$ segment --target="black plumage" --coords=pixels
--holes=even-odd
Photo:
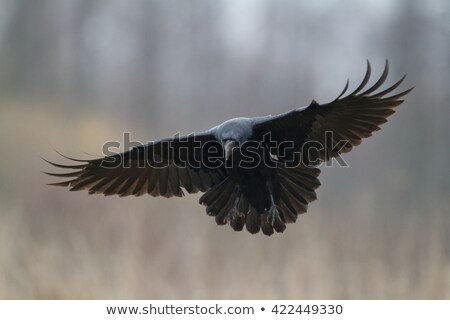
[[[394,95],[386,96],[398,87],[405,77],[386,89],[374,94],[386,80],[389,68],[386,61],[385,69],[378,81],[368,89],[364,90],[370,78],[371,68],[368,62],[366,75],[360,85],[350,95],[344,96],[348,88],[348,81],[342,93],[332,103],[320,104],[314,101],[308,106],[275,116],[231,119],[207,131],[183,137],[175,137],[136,147],[126,152],[92,160],[69,159],[80,164],[64,165],[48,162],[59,168],[76,170],[66,173],[46,173],[66,180],[51,185],[70,187],[70,190],[88,190],[89,194],[99,193],[123,196],[147,194],[166,197],[183,196],[183,190],[189,193],[205,192],[200,201],[206,208],[207,214],[215,217],[217,224],[221,225],[229,223],[234,230],[240,231],[245,227],[251,234],[261,231],[267,235],[284,231],[287,223],[295,222],[298,214],[306,212],[310,202],[316,199],[316,190],[320,185],[318,178],[320,171],[317,166],[322,162],[351,150],[353,146],[359,145],[362,139],[371,136],[394,112],[394,108],[403,102],[402,97],[410,92],[412,88]]]

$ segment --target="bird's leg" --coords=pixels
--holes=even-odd
[[[271,204],[269,211],[268,210],[269,215],[268,219],[271,224],[273,225],[273,224],[278,216],[279,218],[279,213],[274,202],[273,196],[271,192],[270,194],[270,198]]]
[[[279,216],[279,213],[274,202],[272,184],[269,182],[267,185],[269,191],[270,203],[271,203],[270,207],[268,211],[268,222],[272,224],[273,225],[275,221]]]
[[[241,191],[240,189],[237,185],[235,191],[236,197],[233,206],[228,213],[228,221],[230,221],[237,216],[241,215],[242,214],[238,211],[239,201],[240,203]]]

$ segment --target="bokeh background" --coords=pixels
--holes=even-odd
[[[446,0],[360,1],[233,0],[187,1],[0,0],[0,297],[22,299],[134,298],[139,299],[260,299],[413,299],[417,298],[450,299],[450,172],[449,168],[450,78],[450,2]],[[323,168],[318,198],[294,225],[289,225],[285,233],[269,237],[233,231],[229,227],[217,226],[198,203],[199,194],[168,200],[148,196],[118,199],[46,186],[55,180],[40,173],[51,169],[40,157],[65,163],[53,149],[73,157],[101,154],[101,147],[107,140],[121,140],[123,132],[130,132],[132,139],[144,142],[167,136],[206,129],[232,117],[275,114],[308,104],[313,98],[323,103],[335,98],[349,78],[354,88],[364,76],[366,58],[372,62],[374,78],[381,73],[386,57],[391,62],[390,84],[407,72],[408,76],[403,87],[417,86],[382,130],[345,156],[350,168]]]

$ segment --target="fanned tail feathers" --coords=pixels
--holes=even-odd
[[[317,198],[315,190],[321,185],[318,179],[320,172],[319,168],[314,168],[300,166],[293,168],[279,167],[278,174],[281,188],[279,200],[275,202],[279,215],[271,223],[268,211],[259,212],[253,207],[249,203],[245,197],[241,195],[236,212],[232,213],[237,195],[234,184],[230,178],[226,178],[219,184],[212,188],[199,199],[200,204],[205,205],[207,214],[215,217],[216,223],[222,225],[229,223],[232,228],[236,231],[241,231],[245,225],[247,231],[253,234],[257,233],[261,230],[264,234],[269,236],[276,232],[283,232],[286,227],[286,223],[292,223],[296,221],[298,214],[306,213],[308,204]]]

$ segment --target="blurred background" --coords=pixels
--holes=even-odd
[[[209,0],[182,1],[0,0],[0,298],[24,299],[123,299],[417,299],[450,299],[450,171],[448,167],[450,108],[450,2],[445,0],[426,1],[416,0],[383,1]],[[198,203],[199,194],[168,200],[148,196],[125,198],[95,196],[45,185],[55,181],[40,172],[52,170],[39,156],[58,162],[66,162],[53,149],[73,157],[86,158],[85,152],[100,156],[103,142],[121,139],[124,132],[131,132],[131,139],[145,142],[176,134],[204,130],[232,117],[274,114],[309,104],[312,98],[325,103],[338,96],[348,77],[354,89],[364,76],[367,58],[371,61],[375,79],[381,72],[386,58],[392,63],[388,86],[407,73],[404,88],[416,86],[383,129],[344,157],[351,167],[323,168],[317,202],[283,233],[269,237],[234,231],[228,226],[217,226]]]

